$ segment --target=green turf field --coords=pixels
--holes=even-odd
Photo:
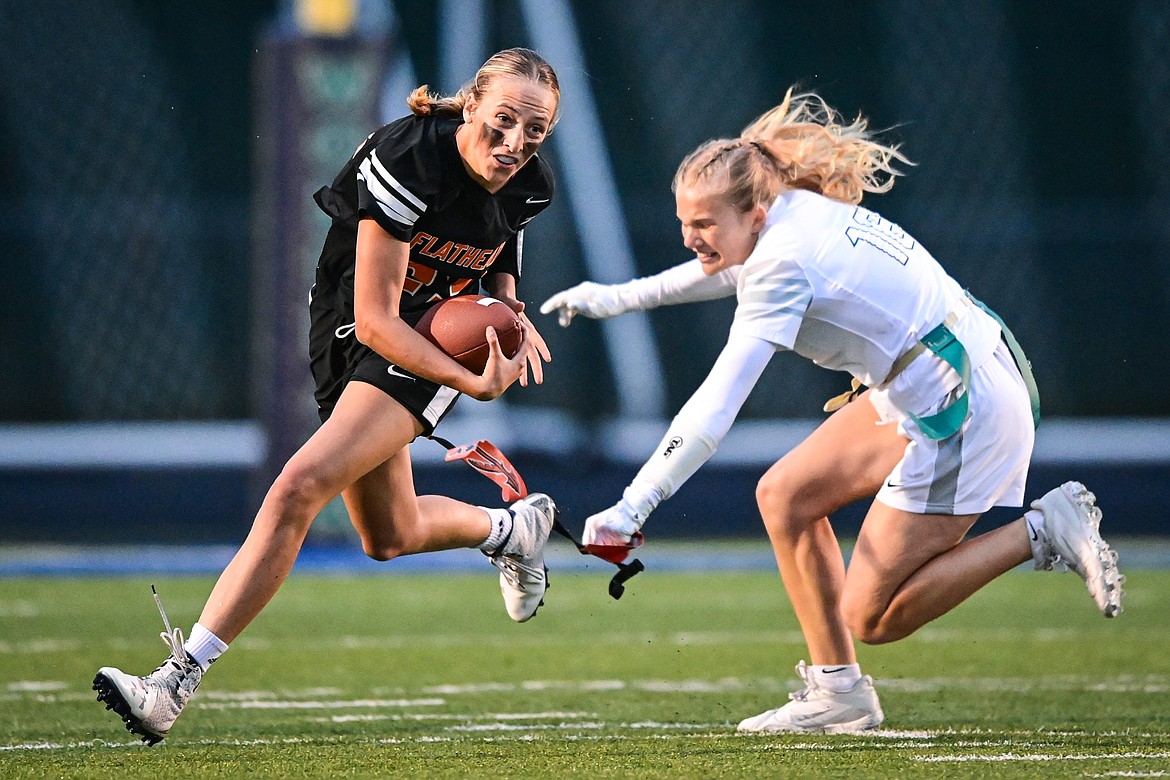
[[[166,655],[149,583],[156,582],[172,621],[189,627],[209,590],[211,578],[0,579],[0,776],[7,777],[637,777],[1162,777],[1170,772],[1170,572],[1129,570],[1124,614],[1112,621],[1099,616],[1075,575],[1015,571],[1000,579],[956,611],[899,644],[860,648],[863,670],[874,676],[888,718],[882,731],[868,736],[735,736],[735,722],[783,702],[797,681],[792,666],[805,654],[796,623],[774,573],[682,573],[650,570],[632,581],[620,603],[605,596],[606,569],[555,574],[545,608],[527,625],[512,624],[504,614],[491,568],[481,573],[332,577],[294,574],[270,607],[210,672],[192,704],[164,743],[148,749],[125,732],[119,719],[96,702],[89,682],[101,664],[146,673]]]

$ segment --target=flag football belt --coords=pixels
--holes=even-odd
[[[462,460],[477,472],[486,477],[501,488],[503,501],[511,503],[525,498],[528,494],[527,486],[519,473],[502,452],[491,441],[481,440],[474,443],[456,446],[447,440],[432,434],[429,438],[447,449],[445,461]],[[615,565],[619,570],[610,580],[608,591],[613,599],[620,599],[624,593],[624,583],[646,568],[639,559],[624,563],[630,552],[640,546],[645,541],[641,532],[635,533],[628,545],[583,545],[562,523],[555,515],[552,529],[574,544],[580,554],[595,556]]]
[[[969,409],[970,360],[965,348],[951,330],[964,313],[964,309],[974,304],[983,310],[997,322],[1028,391],[1034,426],[1038,426],[1040,418],[1039,395],[1030,364],[1017,340],[1001,318],[980,301],[966,292],[962,306],[949,313],[945,319],[896,360],[880,386],[886,386],[923,352],[929,350],[949,365],[960,376],[959,394],[948,406],[936,413],[925,417],[909,415],[929,439],[940,440],[954,435],[963,425]],[[830,399],[823,408],[827,412],[835,411],[851,401],[861,392],[862,383],[854,377],[850,391]]]

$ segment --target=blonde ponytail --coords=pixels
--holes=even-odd
[[[782,103],[757,118],[735,139],[722,139],[706,142],[684,159],[677,172],[671,189],[702,184],[718,187],[733,205],[745,212],[756,205],[770,205],[780,192],[790,189],[807,189],[843,203],[858,204],[865,193],[887,192],[900,172],[893,167],[894,163],[913,164],[894,147],[874,141],[863,116],[848,124],[819,96],[812,92],[796,94],[790,87]]]

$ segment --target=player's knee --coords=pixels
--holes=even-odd
[[[376,561],[383,562],[389,561],[404,554],[403,545],[393,540],[377,540],[362,538],[362,544],[364,553],[370,558]]]
[[[364,554],[375,561],[384,562],[415,552],[415,544],[397,528],[383,524],[370,531],[370,525],[354,523],[358,529]]]
[[[866,622],[847,623],[853,637],[858,641],[867,645],[877,645],[889,643],[902,638],[902,635],[885,630],[880,623]]]
[[[845,623],[851,634],[856,640],[868,645],[876,645],[888,643],[902,639],[911,632],[902,629],[896,613],[896,608],[889,606],[883,609],[874,607],[871,603],[848,599],[848,595],[843,595],[840,609]]]
[[[274,482],[264,501],[274,509],[279,518],[306,518],[310,521],[332,497],[331,488],[327,481],[311,472],[287,466]]]
[[[875,619],[872,615],[854,612],[844,614],[845,623],[853,637],[858,641],[868,645],[882,644],[891,641],[886,635],[881,626],[880,617]]]
[[[794,502],[798,486],[794,476],[782,461],[766,472],[757,483],[755,497],[766,526],[771,533],[783,533],[791,530],[802,521]]]
[[[757,483],[755,491],[755,496],[757,503],[761,510],[775,509],[786,505],[790,495],[785,489],[785,475],[782,469],[773,467],[762,476]]]

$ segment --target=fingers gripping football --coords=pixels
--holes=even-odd
[[[626,309],[617,287],[593,282],[584,282],[555,294],[542,304],[540,310],[544,314],[558,312],[558,322],[563,327],[567,327],[575,315],[580,314],[593,319],[604,319],[622,314]]]

